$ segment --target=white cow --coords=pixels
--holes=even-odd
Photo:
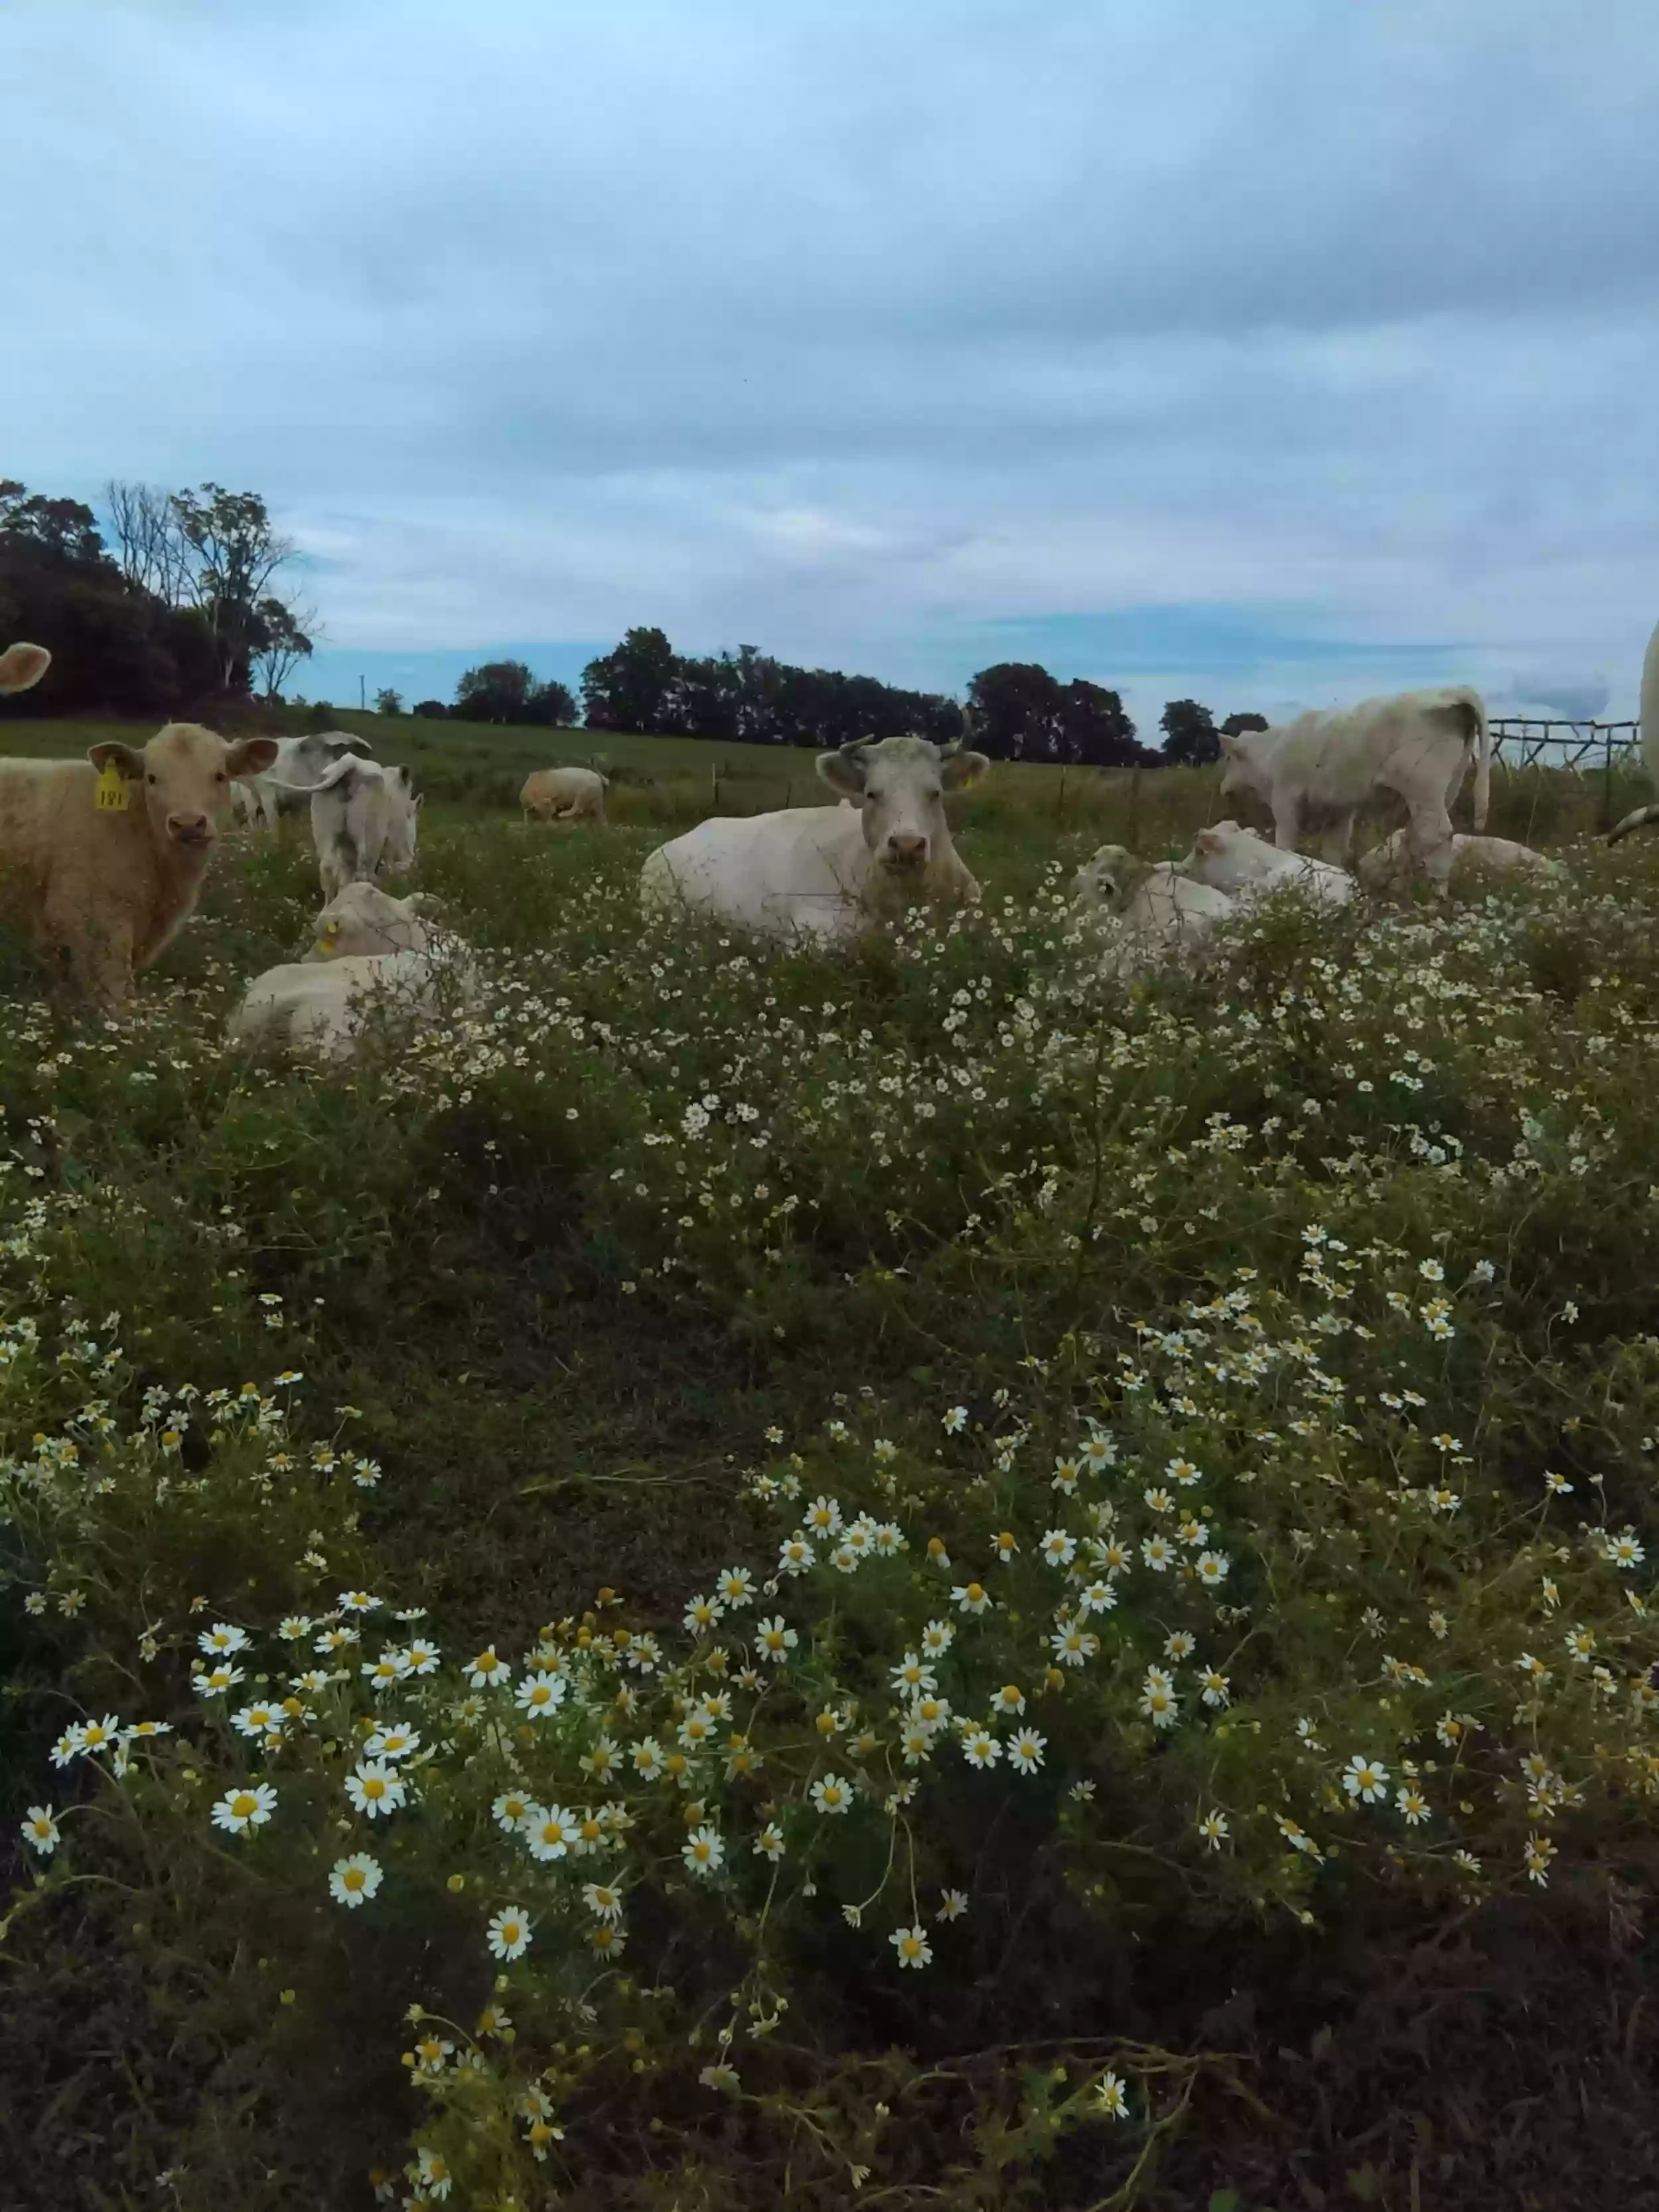
[[[1279,849],[1230,818],[1198,832],[1192,849],[1180,865],[1188,878],[1230,895],[1241,908],[1251,907],[1262,898],[1291,889],[1316,904],[1334,908],[1346,903],[1356,895],[1356,880],[1346,870],[1312,858]]]
[[[336,763],[311,792],[311,817],[323,894],[331,900],[351,881],[371,881],[381,872],[405,871],[414,864],[421,799],[414,793],[410,769],[348,757]]]
[[[1466,866],[1525,875],[1542,880],[1565,880],[1568,872],[1561,863],[1521,843],[1500,838],[1457,834],[1451,838],[1453,871],[1461,873]],[[1412,863],[1404,833],[1398,830],[1358,860],[1356,872],[1368,888],[1379,890],[1400,885],[1410,877]]]
[[[1656,789],[1659,789],[1659,626],[1656,626],[1648,643],[1642,673],[1639,709],[1641,745],[1649,776]],[[1607,842],[1615,842],[1633,830],[1659,819],[1659,805],[1650,804],[1630,811],[1608,834]]]
[[[369,883],[353,881],[338,892],[318,914],[313,926],[313,945],[306,959],[313,963],[343,957],[428,951],[443,934],[427,917],[434,902],[430,894],[416,892],[399,900]]]
[[[817,773],[848,805],[781,810],[747,817],[712,817],[650,854],[641,873],[641,896],[647,911],[680,905],[749,930],[786,939],[845,939],[920,901],[974,903],[979,885],[956,853],[945,811],[944,793],[976,782],[990,766],[985,756],[911,734],[854,743],[818,757]]]
[[[470,964],[462,955],[428,949],[281,964],[254,979],[228,1027],[232,1041],[280,1040],[314,1051],[325,1060],[349,1058],[366,1025],[382,1010],[390,1017],[426,1020],[473,1002],[477,985]]]
[[[1332,817],[1342,859],[1352,858],[1354,817],[1376,790],[1385,789],[1401,798],[1408,809],[1407,841],[1415,857],[1443,894],[1450,872],[1452,827],[1449,810],[1473,761],[1475,769],[1473,811],[1476,831],[1485,829],[1490,788],[1490,738],[1484,706],[1477,692],[1448,687],[1367,701],[1349,710],[1308,712],[1285,726],[1220,738],[1227,765],[1219,787],[1223,797],[1253,797],[1272,808],[1278,848],[1295,849],[1306,811]]]
[[[298,813],[307,803],[310,793],[343,757],[373,758],[372,748],[367,741],[339,730],[276,739],[276,755],[270,770],[252,781],[251,817],[257,826],[275,829],[282,817]]]
[[[1152,967],[1189,958],[1202,960],[1211,948],[1205,942],[1216,924],[1238,911],[1234,901],[1224,892],[1184,874],[1179,863],[1146,863],[1117,844],[1101,846],[1077,873],[1072,886],[1073,902],[1098,923],[1105,938],[1108,969],[1127,981]]]

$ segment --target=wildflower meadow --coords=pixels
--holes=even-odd
[[[387,1016],[344,1068],[226,1050],[223,1022],[246,979],[304,942],[314,882],[299,842],[249,842],[223,857],[197,920],[118,1024],[57,1004],[9,939],[0,1068],[0,2146],[22,2203],[228,2212],[383,2203],[462,2212],[750,2212],[754,2208],[1511,2207],[1654,2199],[1650,1907],[1659,1867],[1659,852],[1563,842],[1572,878],[1312,912],[1290,898],[1229,927],[1213,965],[1129,988],[1106,976],[1065,887],[1103,829],[987,815],[963,840],[985,897],[835,954],[765,947],[636,908],[646,830],[550,835],[457,807],[427,826],[419,877],[481,963],[483,1006],[410,1032]]]

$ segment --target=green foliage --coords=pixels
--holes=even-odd
[[[1638,848],[1572,852],[1573,887],[1510,889],[1449,908],[1273,909],[1236,928],[1213,969],[1127,991],[1101,977],[1060,892],[1079,855],[1138,817],[1146,851],[1212,812],[1203,772],[1068,781],[1008,773],[961,813],[983,906],[830,957],[640,919],[633,886],[650,830],[556,838],[428,809],[421,873],[483,967],[481,1007],[423,1032],[383,1026],[344,1069],[226,1054],[222,1024],[244,978],[302,943],[313,892],[304,849],[276,839],[224,857],[193,925],[119,1032],[29,1003],[0,1042],[7,1174],[0,1181],[0,1790],[9,1836],[37,1825],[0,1923],[10,1990],[0,2054],[46,2200],[152,2203],[163,2170],[185,2209],[352,2202],[342,2177],[378,2165],[391,2197],[460,2208],[889,2205],[1164,2207],[1297,2201],[1261,2094],[1340,1956],[1419,1960],[1488,1926],[1568,1954],[1650,1900],[1659,1741],[1652,1589],[1659,1140],[1644,1104],[1659,1016],[1659,878]],[[1321,2186],[1411,2201],[1375,2107],[1321,2150]],[[1488,2205],[1480,2130],[1446,2135],[1448,2203]],[[1237,2028],[1243,1992],[1273,2014],[1256,2047]]]

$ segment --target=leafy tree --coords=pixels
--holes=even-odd
[[[190,561],[189,591],[219,649],[222,685],[226,691],[245,693],[249,688],[252,658],[259,649],[265,618],[261,610],[276,596],[270,588],[278,571],[295,556],[294,544],[275,530],[263,499],[252,492],[233,493],[210,481],[197,492],[180,490],[170,501]]]
[[[443,702],[429,699],[416,702],[410,711],[412,716],[422,719],[436,720],[447,719],[450,710]]]
[[[549,727],[573,727],[578,720],[578,707],[574,695],[568,686],[557,679],[548,679],[534,686],[527,702],[526,720],[536,726]]]
[[[589,726],[653,732],[672,728],[678,665],[668,638],[660,629],[640,626],[630,629],[612,652],[589,663],[582,673],[581,686],[586,720]]]
[[[404,712],[404,702],[401,693],[389,687],[378,690],[374,696],[374,710],[377,714],[391,717],[402,715]]]
[[[1060,757],[1064,703],[1062,687],[1040,664],[999,663],[976,673],[969,685],[969,709],[975,745],[994,758],[1053,761]]]
[[[1264,730],[1270,726],[1267,718],[1255,711],[1230,714],[1220,726],[1220,735],[1234,736],[1252,731]]]
[[[527,665],[520,661],[504,660],[483,664],[465,672],[457,684],[453,713],[456,718],[489,722],[513,723],[526,720],[529,701],[535,689],[535,679]]]
[[[1136,741],[1134,722],[1124,708],[1119,693],[1085,679],[1074,678],[1065,688],[1061,697],[1060,742],[1057,757],[1066,763],[1105,767],[1129,766],[1154,758]]]
[[[1220,743],[1209,709],[1189,699],[1167,702],[1159,724],[1165,734],[1162,754],[1166,764],[1195,766],[1209,765],[1220,758]]]
[[[282,599],[269,596],[259,603],[250,634],[252,647],[251,672],[260,680],[264,697],[271,701],[282,696],[289,675],[301,659],[310,657],[313,649],[313,640],[301,629],[299,617]]]

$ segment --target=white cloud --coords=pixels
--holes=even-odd
[[[1139,654],[1133,684],[1241,701],[1248,684],[1312,700],[1455,666],[1498,689],[1533,668],[1553,692],[1628,707],[1659,594],[1657,250],[1659,46],[1637,0],[1564,11],[1543,0],[1396,0],[1376,10],[1269,0],[1247,10],[981,0],[896,9],[866,0],[542,6],[527,0],[339,0],[232,11],[197,0],[13,0],[0,21],[0,68],[28,76],[0,148],[11,276],[7,470],[42,488],[90,493],[110,473],[260,488],[307,549],[330,635],[343,649],[396,653],[613,636],[630,621],[659,621],[689,648],[738,642],[918,681],[952,682],[995,622],[1176,607],[1320,610],[1332,654],[1285,668],[1243,635],[1230,665]]]

